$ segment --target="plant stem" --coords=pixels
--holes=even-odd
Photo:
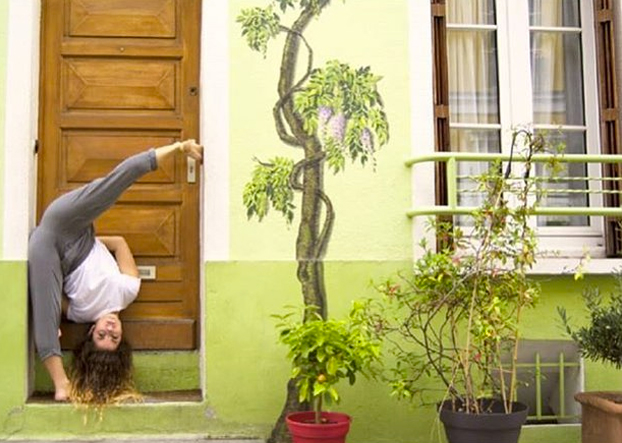
[[[517,376],[518,347],[519,345],[519,331],[517,330],[514,342],[514,346],[512,358],[512,365],[511,378],[509,392],[510,396],[509,407],[509,412],[512,412],[512,404],[515,399]],[[517,313],[516,317],[518,322],[520,319],[521,309],[521,305],[519,304]]]
[[[321,419],[322,399],[322,395],[319,395],[316,402],[315,413],[315,421],[316,425],[321,423]]]
[[[505,375],[501,359],[499,359],[498,362],[500,378],[500,389],[505,411],[507,413],[511,412],[511,404],[512,398],[510,394],[510,402],[508,402],[507,397],[505,383]],[[497,355],[501,355],[500,343],[498,341],[496,344],[497,351]],[[514,374],[512,372],[511,378],[511,382],[511,387],[514,380]],[[512,362],[512,369],[514,366],[514,362]]]

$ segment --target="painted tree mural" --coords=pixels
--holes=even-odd
[[[293,223],[298,209],[299,222],[296,244],[297,276],[305,305],[315,305],[324,318],[328,309],[323,270],[323,260],[330,240],[335,217],[333,205],[324,188],[324,174],[327,169],[335,174],[343,171],[347,161],[359,162],[363,165],[373,162],[375,151],[389,140],[388,123],[377,87],[380,78],[372,73],[368,67],[353,68],[337,60],[330,61],[322,68],[315,68],[313,49],[303,34],[313,19],[318,17],[330,4],[330,0],[274,0],[266,6],[243,9],[237,18],[250,48],[265,55],[270,41],[283,33],[285,37],[277,87],[278,97],[272,111],[276,131],[284,146],[291,148],[291,157],[276,157],[266,160],[258,159],[250,180],[244,188],[243,202],[249,218],[257,217],[260,222],[271,210],[281,213],[289,223]],[[285,415],[290,412],[308,409],[308,405],[300,404],[294,384],[291,380],[287,387],[287,398],[282,412],[275,425],[269,442],[274,443],[290,441],[284,423]],[[295,77],[299,55],[306,55],[306,69],[300,77]],[[288,27],[281,22],[281,15],[293,10],[296,17]],[[294,196],[301,194],[300,207],[296,207]]]

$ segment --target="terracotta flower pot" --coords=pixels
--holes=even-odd
[[[452,410],[451,400],[443,402],[440,411],[440,418],[444,425],[449,443],[517,443],[522,426],[526,420],[528,408],[525,404],[514,402],[511,414],[505,413],[502,402],[491,400],[483,400],[489,404],[493,403],[489,412],[478,414],[467,414],[463,412]]]
[[[577,393],[574,398],[582,405],[582,443],[619,443],[622,435],[622,392],[593,391],[595,392],[587,392]]]
[[[286,417],[286,422],[294,443],[344,443],[350,427],[351,417],[347,414],[332,412],[322,412],[321,415],[323,423],[318,424],[314,423],[315,412],[310,411],[308,412],[298,412],[290,414]]]

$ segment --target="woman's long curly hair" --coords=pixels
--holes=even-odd
[[[126,340],[122,339],[117,349],[112,351],[98,349],[94,343],[90,331],[74,350],[70,374],[71,385],[70,398],[75,404],[100,407],[126,400],[139,400],[140,396],[134,387],[133,378],[132,348]]]

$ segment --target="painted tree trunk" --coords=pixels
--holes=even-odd
[[[317,306],[321,315],[325,318],[327,309],[323,265],[323,258],[330,236],[334,216],[330,202],[324,193],[323,171],[324,165],[324,153],[319,139],[314,135],[309,135],[304,129],[302,118],[295,112],[292,94],[295,87],[295,75],[301,41],[300,37],[314,16],[313,11],[307,7],[301,14],[287,34],[283,52],[278,88],[279,100],[275,109],[275,122],[282,139],[289,144],[304,149],[304,158],[294,168],[290,182],[295,191],[302,193],[301,215],[296,245],[297,277],[301,285],[304,304]],[[287,385],[287,395],[283,410],[273,428],[268,443],[284,443],[292,441],[285,423],[285,416],[291,412],[309,410],[309,404],[298,402],[298,391],[295,386],[295,380],[290,380]],[[282,115],[293,137],[283,134],[284,125],[280,119]],[[320,3],[320,9],[328,4],[328,0]],[[322,208],[326,215],[322,217]]]

